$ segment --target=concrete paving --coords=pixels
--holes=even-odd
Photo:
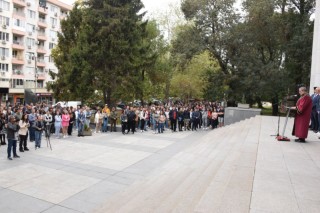
[[[0,147],[0,212],[44,212],[48,213],[105,212],[295,212],[320,212],[320,141],[315,134],[311,132],[307,143],[303,144],[292,142],[278,142],[270,135],[276,133],[277,117],[258,117],[212,131],[182,132],[172,133],[166,130],[164,134],[153,134],[151,131],[126,135],[119,133],[99,133],[92,136],[81,138],[73,136],[65,139],[51,139],[53,151],[46,147],[46,139],[42,139],[42,149],[33,150],[34,143],[29,143],[30,152],[18,153],[22,158],[11,161],[6,160],[6,146]],[[290,136],[293,120],[290,119],[286,135]]]

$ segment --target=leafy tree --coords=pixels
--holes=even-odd
[[[59,36],[59,43],[54,54],[54,58],[59,68],[60,72],[54,76],[58,80],[50,86],[57,93],[63,94],[68,92],[83,99],[88,99],[96,91],[102,91],[104,102],[109,103],[113,103],[121,97],[117,91],[124,91],[129,96],[134,97],[135,93],[139,90],[139,78],[143,79],[145,67],[151,64],[155,57],[151,51],[150,53],[152,36],[148,37],[147,25],[148,21],[143,21],[144,13],[140,13],[143,6],[140,0],[119,1],[105,0],[88,0],[80,4],[76,4],[68,19],[62,23],[62,32]]]

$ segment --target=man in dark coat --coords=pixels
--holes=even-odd
[[[172,132],[176,132],[177,123],[178,113],[177,109],[176,109],[174,105],[171,111],[170,109],[169,116],[169,117],[171,124],[171,128]]]

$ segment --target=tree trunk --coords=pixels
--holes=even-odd
[[[105,89],[103,91],[103,98],[104,104],[107,104],[107,93]]]

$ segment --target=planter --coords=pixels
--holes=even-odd
[[[249,105],[250,104],[246,104],[238,103],[238,108],[242,108],[249,109],[250,108]]]
[[[86,136],[92,136],[92,131],[90,130],[88,131],[83,131],[83,135]]]

